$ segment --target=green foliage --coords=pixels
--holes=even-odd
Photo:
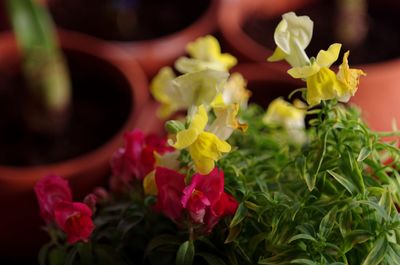
[[[333,101],[323,102],[320,110],[313,110],[307,131],[308,140],[303,146],[291,144],[283,132],[276,128],[269,128],[261,123],[262,112],[258,106],[251,106],[241,117],[249,123],[249,130],[246,135],[236,134],[231,140],[239,149],[227,155],[220,163],[225,172],[227,189],[242,201],[239,208],[230,225],[229,242],[236,243],[254,264],[400,264],[400,259],[395,250],[399,245],[400,220],[396,208],[399,203],[399,184],[398,186],[400,151],[396,146],[398,142],[384,142],[378,133],[372,132],[361,120],[357,110],[339,105]],[[236,230],[240,227],[240,233]]]

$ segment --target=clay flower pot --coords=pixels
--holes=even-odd
[[[96,10],[97,1],[91,5],[90,2],[82,5],[82,1],[75,1],[77,6],[73,6],[73,1],[53,0],[49,0],[48,4],[55,21],[60,26],[72,30],[80,31],[114,43],[126,49],[133,58],[137,59],[149,76],[155,74],[161,67],[172,63],[178,57],[184,54],[186,44],[198,37],[211,33],[216,29],[217,23],[217,12],[220,0],[198,1],[195,3],[184,3],[189,7],[196,5],[206,9],[195,17],[193,21],[173,32],[165,32],[160,36],[146,35],[145,28],[143,31],[143,36],[137,39],[132,39],[135,37],[124,37],[109,35],[113,32],[112,28],[103,27],[99,28],[102,22],[106,23],[103,18],[97,18],[91,16]],[[153,14],[145,14],[150,23],[158,16],[171,16],[166,22],[157,22],[157,25],[162,27],[168,24],[172,25],[177,18],[186,14],[174,14],[175,18],[169,14],[168,5],[172,5],[172,2],[165,2],[159,1],[164,7],[159,9],[159,15],[153,13],[158,6],[151,7]],[[81,11],[81,13],[75,14],[75,18],[71,16],[71,11],[76,9]],[[95,25],[91,28],[79,22],[86,21]],[[140,1],[130,1],[136,3]],[[193,13],[193,9],[188,11]],[[70,7],[71,10],[65,10]],[[140,21],[140,13],[138,16]]]
[[[400,4],[396,1],[388,0],[386,1],[369,1],[369,18],[371,26],[371,32],[367,36],[363,46],[352,48],[343,47],[342,52],[351,49],[349,60],[351,66],[365,71],[368,75],[362,78],[357,92],[350,102],[354,103],[360,107],[363,113],[363,117],[372,129],[380,131],[391,131],[393,119],[400,125],[400,106],[397,102],[400,97],[399,83],[400,69],[399,49],[400,37],[396,22],[392,23],[390,19],[396,21],[396,15],[400,9]],[[224,40],[231,49],[243,59],[255,62],[265,62],[266,58],[270,56],[275,48],[273,37],[275,27],[279,23],[281,14],[287,11],[294,11],[299,15],[309,15],[314,22],[314,33],[310,45],[307,50],[310,56],[314,55],[321,49],[325,49],[334,42],[339,42],[334,37],[335,14],[334,1],[299,0],[293,1],[250,1],[248,6],[246,1],[232,0],[225,0],[221,8],[223,10],[229,7],[230,12],[219,12],[219,23]],[[283,72],[287,71],[289,67],[286,62],[271,63],[271,67]],[[391,23],[390,27],[385,26]]]
[[[230,72],[238,72],[242,74],[247,81],[247,88],[252,92],[252,96],[250,97],[250,101],[259,105],[266,109],[271,101],[279,97],[283,97],[287,100],[290,93],[294,90],[304,86],[299,80],[291,78],[288,74],[279,71],[267,64],[259,63],[245,63],[235,66]],[[299,98],[299,94],[295,94],[295,98]]]
[[[43,240],[44,232],[40,232],[41,221],[39,217],[39,212],[33,190],[34,184],[42,177],[50,173],[57,174],[69,180],[75,192],[75,196],[80,198],[92,190],[95,186],[104,184],[109,172],[109,161],[112,154],[123,142],[123,133],[137,127],[146,132],[152,131],[157,123],[143,113],[144,107],[149,98],[146,76],[137,62],[131,59],[117,59],[115,54],[120,54],[119,58],[128,57],[124,52],[114,46],[102,43],[95,39],[70,32],[60,32],[61,45],[66,55],[72,78],[73,95],[73,104],[84,102],[81,109],[76,115],[72,123],[75,128],[74,135],[84,135],[85,139],[80,139],[80,144],[87,142],[93,142],[78,153],[70,152],[67,158],[47,163],[28,165],[19,165],[13,160],[10,165],[0,164],[0,208],[3,214],[0,220],[0,226],[4,228],[1,233],[0,248],[0,256],[29,255],[36,257],[37,251]],[[4,97],[11,93],[10,101],[13,97],[13,86],[8,93],[6,85],[22,79],[19,73],[20,58],[15,41],[12,35],[7,33],[0,36],[0,99],[4,113],[2,119],[2,127],[6,118],[20,111],[20,105],[10,109],[4,106]],[[12,138],[14,128],[1,128],[3,137],[8,134]],[[15,140],[18,147],[18,141],[22,143],[27,136],[17,135]],[[68,149],[76,138],[72,137],[70,142],[65,142],[64,147]],[[30,152],[39,155],[48,151],[38,149]],[[87,128],[96,125],[96,129],[88,134]],[[2,149],[2,155],[13,151]],[[96,120],[99,115],[105,115],[104,119]],[[99,135],[103,135],[95,142],[91,141]],[[145,111],[152,111],[148,106]],[[6,139],[3,144],[8,145]],[[24,152],[22,147],[19,152]],[[78,106],[72,112],[77,111]],[[83,100],[79,99],[81,95]]]

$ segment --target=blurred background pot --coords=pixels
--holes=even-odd
[[[59,26],[67,29],[79,31],[105,40],[114,42],[127,50],[129,54],[140,62],[148,75],[154,75],[162,66],[170,64],[178,57],[185,53],[186,44],[198,37],[213,32],[216,28],[217,12],[220,0],[195,0],[191,1],[181,0],[172,0],[168,1],[160,0],[88,0],[84,1],[78,0],[48,0],[48,5],[55,21]]]
[[[256,0],[252,1],[247,5],[245,0],[224,0],[219,17],[219,23],[223,39],[228,47],[243,60],[266,63],[266,59],[271,55],[276,46],[273,37],[275,28],[281,19],[281,14],[290,11],[295,11],[297,15],[308,15],[314,22],[314,29],[313,38],[306,52],[311,56],[315,56],[320,49],[326,49],[331,43],[338,42],[343,43],[342,53],[347,50],[351,50],[349,62],[352,67],[362,69],[367,73],[367,77],[362,77],[358,91],[351,101],[362,109],[363,116],[372,129],[380,131],[391,131],[393,119],[400,125],[400,106],[397,102],[400,97],[400,58],[400,30],[397,26],[397,19],[400,9],[400,2],[393,0],[378,1],[366,0],[339,0],[335,1],[327,0],[260,1]],[[350,21],[349,25],[359,24],[349,31],[356,31],[347,35],[356,36],[355,42],[350,42],[337,31],[343,28],[340,21]],[[271,67],[285,73],[290,68],[286,62],[271,63]],[[346,3],[358,3],[358,9],[350,6],[350,10],[342,10],[338,3],[342,5]],[[231,12],[224,12],[228,7]]]
[[[147,80],[143,71],[136,61],[129,59],[117,59],[115,54],[121,53],[120,57],[127,57],[121,50],[92,38],[69,32],[59,32],[61,45],[66,55],[72,78],[73,96],[73,103],[71,121],[65,133],[52,138],[44,139],[23,130],[18,124],[23,101],[24,85],[21,76],[21,61],[14,37],[8,33],[3,33],[0,37],[0,102],[1,128],[0,203],[2,215],[0,222],[2,229],[0,233],[0,256],[18,258],[36,259],[38,248],[46,239],[44,232],[40,231],[41,221],[39,217],[39,211],[33,191],[33,187],[37,180],[48,174],[58,174],[69,180],[77,198],[81,198],[98,185],[104,185],[109,172],[109,161],[112,154],[123,142],[123,133],[137,126],[146,132],[154,131],[152,118],[141,113],[149,98]],[[146,116],[147,122],[141,117]]]
[[[247,89],[251,91],[252,95],[250,98],[250,103],[255,103],[265,108],[266,109],[270,103],[270,102],[279,97],[282,97],[287,100],[290,93],[299,88],[304,87],[304,83],[296,79],[291,78],[289,75],[276,69],[269,64],[259,63],[245,63],[235,66],[230,72],[238,72],[242,74],[247,81]],[[296,98],[300,98],[300,93],[296,93],[292,99]]]

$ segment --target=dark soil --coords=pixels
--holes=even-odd
[[[11,67],[5,71],[0,72],[0,165],[26,166],[57,162],[86,153],[100,146],[113,136],[122,126],[128,117],[132,103],[130,99],[131,94],[127,80],[112,66],[94,57],[74,52],[67,52],[67,58],[72,78],[73,94],[73,103],[71,110],[70,118],[65,130],[59,134],[45,135],[30,131],[24,124],[22,112],[22,104],[26,88],[17,65]]]
[[[106,0],[50,0],[50,10],[57,24],[67,29],[76,30],[107,40],[124,41],[133,41],[146,40],[169,35],[185,28],[194,22],[203,14],[210,4],[211,0]]]
[[[394,0],[376,1],[369,1],[368,22],[369,29],[368,34],[363,42],[356,47],[342,47],[342,53],[348,50],[352,50],[349,59],[351,64],[359,64],[372,63],[400,57],[400,27],[398,27],[398,22],[400,11],[400,2]],[[339,42],[334,35],[335,22],[336,12],[335,1],[331,0],[318,0],[316,3],[295,11],[297,15],[308,15],[314,22],[314,28],[313,37],[309,46],[306,51],[309,56],[316,56],[319,50],[328,48],[331,43]],[[244,31],[253,39],[262,45],[273,50],[276,46],[273,39],[275,28],[281,19],[280,15],[271,19],[262,18],[260,15],[254,14],[254,16],[249,16],[248,20],[244,22],[243,27]]]

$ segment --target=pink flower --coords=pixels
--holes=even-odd
[[[111,165],[114,178],[111,182],[112,186],[125,185],[135,178],[141,180],[151,171],[154,169],[155,160],[154,156],[154,152],[161,154],[175,150],[168,145],[165,139],[152,135],[145,136],[142,131],[136,129],[124,135],[126,146],[117,150],[113,156],[111,161]]]
[[[42,218],[48,223],[52,222],[54,219],[54,211],[58,203],[65,201],[70,202],[72,201],[72,196],[70,188],[68,182],[59,176],[55,175],[48,175],[36,183],[34,190],[36,194],[38,201]]]
[[[187,209],[193,222],[203,224],[205,224],[207,232],[210,232],[214,226],[218,223],[219,219],[225,216],[234,214],[237,208],[238,204],[234,198],[224,192],[224,172],[215,168],[207,175],[195,174],[192,178],[191,184],[184,189],[181,201],[183,208]]]
[[[157,167],[155,174],[155,181],[158,189],[157,200],[155,207],[156,210],[163,213],[171,219],[176,222],[181,220],[182,216],[183,208],[180,202],[185,186],[184,180],[185,176],[173,170],[166,168],[161,167]]]
[[[94,229],[94,225],[91,216],[92,216],[92,212],[86,204],[77,202],[69,202],[65,201],[59,203],[56,207],[54,215],[55,217],[55,221],[62,231],[64,231],[67,236],[67,242],[72,244],[80,240],[84,241],[88,239]]]

